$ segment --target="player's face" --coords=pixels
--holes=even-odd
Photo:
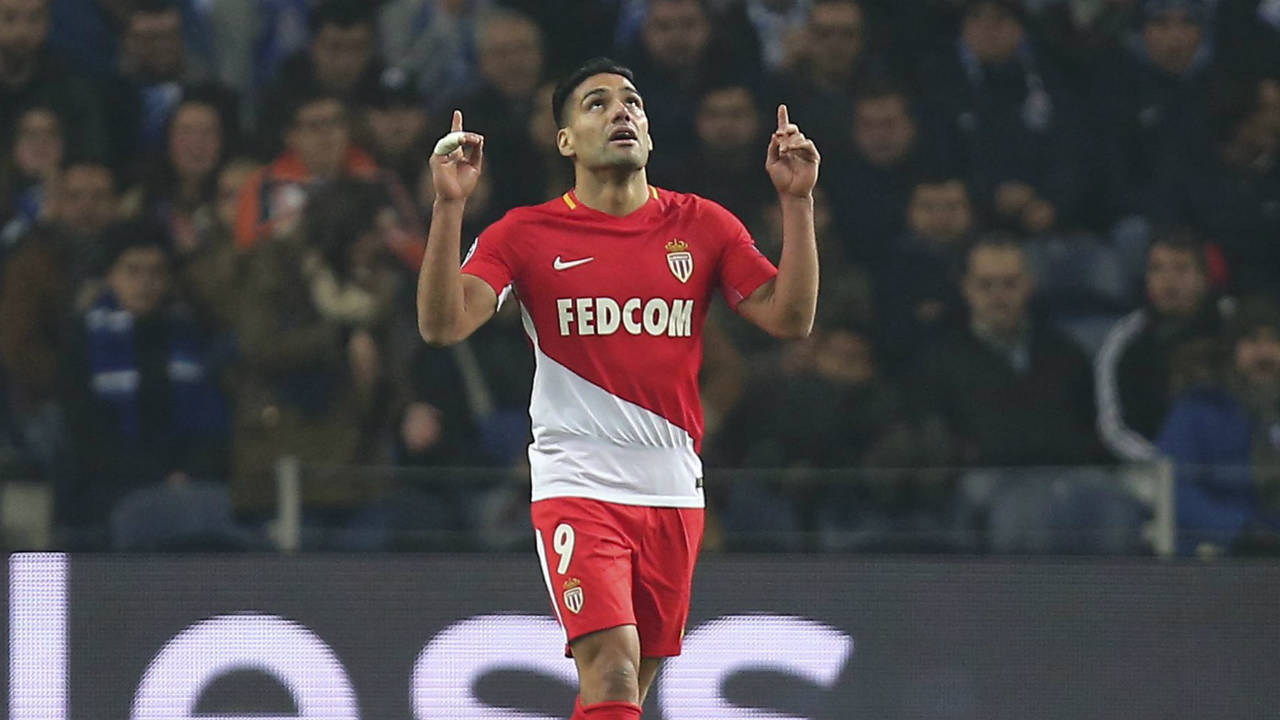
[[[561,155],[572,158],[576,164],[591,169],[611,169],[634,171],[644,168],[653,147],[643,101],[635,87],[623,76],[612,74],[598,74],[588,78],[575,89],[567,115],[568,125],[557,132],[557,145]]]

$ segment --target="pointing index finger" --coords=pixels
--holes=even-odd
[[[455,109],[453,114],[451,126],[451,131],[461,131],[463,128],[463,123],[462,114],[460,110]]]
[[[787,106],[784,104],[779,104],[777,114],[778,130],[782,130],[786,128],[789,123],[789,116]]]

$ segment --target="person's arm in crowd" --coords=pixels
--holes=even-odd
[[[1158,448],[1139,433],[1128,426],[1125,418],[1119,387],[1118,370],[1121,358],[1129,344],[1145,325],[1145,315],[1141,312],[1134,312],[1119,321],[1108,333],[1094,360],[1095,388],[1096,403],[1098,410],[1096,424],[1099,437],[1106,448],[1119,460],[1141,462],[1155,459],[1159,453]]]
[[[45,307],[58,304],[56,277],[58,272],[53,260],[46,252],[34,245],[29,245],[15,253],[6,264],[0,294],[0,351],[11,387],[20,387],[23,394],[33,397],[50,397],[56,392],[59,351],[49,341],[46,325],[49,320]],[[39,243],[41,239],[32,237],[29,242]]]

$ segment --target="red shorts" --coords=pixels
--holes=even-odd
[[[689,610],[692,577],[703,534],[704,511],[700,508],[634,506],[573,497],[547,499],[532,503],[531,512],[538,554],[553,606],[569,642],[588,633],[629,624],[637,626],[643,658],[679,655]]]

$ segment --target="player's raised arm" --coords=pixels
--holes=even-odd
[[[816,311],[819,271],[814,224],[812,191],[817,181],[820,156],[816,147],[789,119],[786,105],[779,105],[777,128],[771,137],[767,153],[766,169],[779,195],[782,214],[783,241],[778,276],[764,284],[738,305],[738,312],[774,336],[785,338],[805,337],[811,331]]]
[[[495,291],[482,279],[459,272],[461,230],[465,203],[476,187],[483,166],[483,136],[462,130],[462,112],[455,110],[452,121],[452,131],[439,141],[429,161],[435,195],[425,256],[420,272],[417,293],[418,326],[422,338],[430,344],[445,345],[459,342],[467,337],[495,313],[497,302]]]

